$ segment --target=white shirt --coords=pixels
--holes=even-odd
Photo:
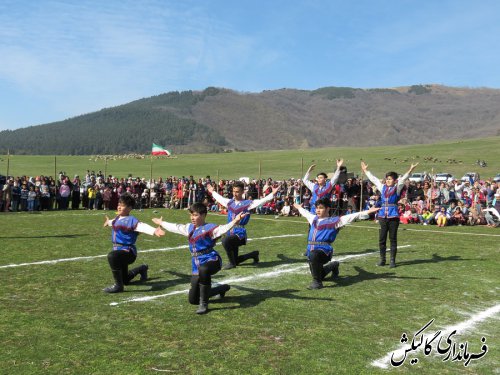
[[[182,235],[188,238],[189,234],[189,226],[192,224],[179,224],[171,223],[163,221],[161,225],[164,229],[170,232]],[[222,236],[222,235],[230,230],[234,225],[232,222],[224,225],[220,225],[213,230],[211,238],[215,239]]]
[[[155,228],[148,224],[141,222],[139,222],[136,227],[135,230],[137,232],[144,233],[150,235],[154,235],[156,228]],[[112,223],[114,219],[110,219],[106,221],[108,226],[112,226]],[[127,217],[125,216],[121,216],[117,219],[119,220],[122,218]]]
[[[271,193],[269,194],[263,198],[258,200],[253,200],[251,205],[249,206],[248,210],[251,210],[273,199],[275,194]],[[224,197],[217,193],[218,192],[212,191],[212,195],[215,200],[222,205],[227,208],[228,202],[229,204],[230,199]],[[236,204],[237,203],[241,202],[235,200]]]
[[[304,185],[312,192],[314,191],[315,183],[311,182],[309,179],[309,171],[307,171],[303,178]],[[340,168],[337,168],[331,180],[331,185],[334,186],[337,182],[340,175]]]
[[[342,227],[358,219],[364,219],[369,216],[368,211],[359,212],[342,216],[336,226],[338,228]],[[311,213],[302,207],[300,207],[299,210],[300,214],[306,218],[311,226],[314,220],[317,215]],[[330,217],[322,218],[318,218],[318,223]]]
[[[369,171],[365,171],[367,172],[365,173],[368,178],[377,189],[378,191],[382,192],[382,189],[384,184]],[[409,174],[407,171],[402,177],[398,178],[397,183],[397,193],[399,196],[404,186],[404,184],[405,180],[409,178]]]

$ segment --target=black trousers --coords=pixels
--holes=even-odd
[[[200,284],[207,285],[211,285],[211,276],[217,273],[221,268],[221,264],[220,259],[216,261],[210,261],[198,267],[199,275],[192,275],[191,280],[191,287],[189,291],[189,297],[188,295],[189,303],[196,305],[200,302]]]
[[[395,252],[397,249],[397,233],[400,222],[399,216],[394,218],[379,218],[380,229],[379,234],[379,248],[381,253],[386,251],[387,235],[389,235],[391,252]]]
[[[313,279],[319,281],[323,280],[326,274],[323,266],[331,260],[332,255],[327,255],[322,251],[316,250],[310,252],[309,259],[309,263],[310,269]]]
[[[239,256],[239,247],[246,244],[246,239],[241,239],[236,235],[227,235],[221,241],[229,260],[229,263],[233,265],[238,265],[242,261],[248,258]]]
[[[137,255],[130,251],[114,250],[109,253],[107,257],[111,270],[121,270],[122,274],[123,282],[125,285],[129,283],[128,266],[136,261]]]

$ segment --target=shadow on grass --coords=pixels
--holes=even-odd
[[[374,273],[367,271],[362,268],[358,266],[354,266],[354,268],[358,273],[358,275],[352,276],[341,276],[335,279],[334,280],[337,286],[344,287],[352,285],[361,282],[380,279],[413,279],[420,280],[424,279],[431,280],[439,280],[439,278],[433,277],[428,278],[422,277],[396,276],[395,272]],[[340,268],[340,272],[342,272],[342,268]],[[334,287],[332,286],[324,286],[327,287]]]
[[[236,289],[247,292],[248,294],[237,296],[226,295],[223,299],[210,299],[210,305],[213,309],[214,304],[227,303],[238,303],[239,306],[218,307],[217,310],[227,310],[243,308],[249,308],[257,306],[262,302],[268,299],[277,298],[305,300],[311,300],[333,301],[332,298],[301,296],[294,294],[303,290],[291,289],[275,290],[259,289],[255,289],[241,286],[231,286],[232,289]]]
[[[130,284],[134,284],[139,285],[148,286],[151,288],[143,291],[144,292],[152,292],[164,290],[168,288],[183,284],[190,284],[191,275],[180,273],[173,271],[165,271],[177,277],[175,279],[156,281],[154,280],[162,279],[161,277],[149,278],[146,282],[142,282],[138,280],[134,282],[133,280]]]
[[[430,259],[418,259],[403,261],[397,262],[398,266],[404,266],[420,264],[435,263],[443,262],[448,261],[464,261],[473,260],[471,259],[464,259],[459,256],[455,255],[447,257],[444,257],[440,256],[436,253],[434,253]]]
[[[344,252],[339,252],[335,251],[332,259],[335,260],[335,257],[340,257],[354,255],[365,255],[373,253],[379,253],[379,251],[378,249],[374,249],[370,248],[365,250],[361,252],[360,251]]]
[[[87,236],[89,236],[89,234],[67,234],[65,235],[49,235],[29,236],[0,236],[0,239],[35,239],[54,238],[66,238],[70,239],[75,238]]]
[[[281,253],[276,255],[279,260],[262,262],[262,261],[256,264],[251,261],[244,262],[238,265],[238,267],[252,266],[258,268],[270,268],[281,265],[286,264],[288,264],[303,263],[306,258],[305,257],[299,258],[291,258]]]

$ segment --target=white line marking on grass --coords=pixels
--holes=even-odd
[[[486,234],[476,233],[460,232],[456,232],[440,230],[425,230],[419,229],[403,228],[403,230],[410,231],[420,232],[433,233],[438,233],[443,234],[441,233],[451,234],[464,235],[479,236],[496,237],[500,237],[500,234]],[[399,228],[401,229],[401,225]]]
[[[215,281],[219,284],[237,284],[257,279],[270,278],[276,277],[282,274],[295,272],[308,268],[308,264],[287,268],[291,264],[285,264],[276,267],[271,271],[259,274],[255,273],[251,275],[243,277],[229,278]],[[114,306],[131,302],[145,302],[174,295],[188,293],[190,289],[185,289],[158,295],[133,298],[127,299],[120,302],[112,302],[108,305]],[[369,255],[378,254],[378,252],[368,252],[370,253],[354,254],[336,258],[334,259],[340,262],[350,259],[362,257]],[[402,246],[398,246],[398,249],[413,246],[411,245],[404,245]]]
[[[436,230],[418,229],[414,229],[404,226],[404,224],[399,226],[399,230],[406,231],[411,231],[427,233],[451,234],[459,235],[476,236],[496,237],[500,237],[500,234],[485,234],[479,233],[461,232],[457,232],[442,230]],[[350,224],[345,227],[350,227],[368,229],[374,229],[378,230],[380,228],[378,227],[370,227],[362,225],[356,225]]]
[[[93,211],[88,211],[80,210],[80,213],[76,213],[76,210],[69,210],[65,211],[38,211],[33,214],[29,214],[29,212],[20,212],[16,214],[16,218],[27,218],[31,219],[36,218],[43,218],[47,219],[48,217],[52,218],[53,217],[68,216],[69,213],[71,217],[72,216],[103,216],[107,215],[110,216],[110,211],[105,211],[101,210],[97,212]],[[116,215],[116,212],[113,212],[113,215]],[[49,215],[43,215],[47,213]]]
[[[443,337],[448,335],[456,329],[457,335],[459,335],[470,330],[476,325],[492,317],[500,312],[500,303],[479,313],[464,321],[458,323],[452,326],[448,326],[440,330]],[[391,364],[391,358],[394,354],[396,358],[400,358],[404,355],[405,349],[409,345],[400,345],[398,348],[385,355],[385,356],[372,362],[371,365],[377,367],[387,369]],[[437,332],[430,332],[424,335],[432,338]],[[422,345],[415,351],[421,351],[424,346]],[[425,340],[422,336],[422,340],[425,341]]]
[[[270,221],[276,222],[279,221],[287,223],[291,222],[294,223],[299,223],[307,225],[309,223],[305,219],[301,221],[297,220],[293,220],[285,219],[282,220],[276,219],[267,218],[255,217],[255,215],[251,215],[251,220],[255,220]]]
[[[54,264],[65,262],[85,260],[90,260],[98,258],[102,258],[107,256],[107,254],[104,255],[88,256],[50,260],[34,262],[29,263],[13,264],[4,265],[0,266],[0,269],[6,268],[10,268],[35,265]],[[185,249],[189,247],[188,245],[179,245],[181,246],[163,248],[140,250],[137,251],[140,253],[158,252],[165,251],[170,251],[180,249]],[[263,240],[278,238],[294,237],[298,237],[305,236],[305,234],[292,234],[288,235],[268,236],[265,237],[253,238],[248,239],[248,241]],[[220,243],[216,244],[220,246]]]

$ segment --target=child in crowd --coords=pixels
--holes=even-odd
[[[446,210],[446,209],[443,205],[442,207],[441,205],[440,210],[435,216],[435,220],[438,227],[442,227],[446,226],[450,217]]]
[[[423,208],[422,213],[419,217],[419,221],[424,225],[427,225],[432,224],[433,217],[434,217],[432,212],[428,211],[430,210],[426,208]]]
[[[398,175],[394,172],[387,172],[384,185],[368,169],[368,165],[362,160],[361,165],[362,170],[368,178],[381,193],[381,208],[378,214],[378,218],[380,226],[379,240],[380,260],[378,265],[383,267],[386,263],[386,244],[388,234],[390,239],[390,268],[396,267],[397,241],[397,232],[400,221],[398,211],[397,203],[400,199],[401,192],[404,186],[405,181],[419,163],[412,164],[409,170],[398,180]]]
[[[291,208],[290,203],[288,199],[285,199],[284,204],[284,205],[280,211],[279,216],[290,216],[291,214]]]
[[[368,218],[370,213],[378,212],[379,208],[372,206],[369,210],[358,213],[347,214],[341,217],[335,216],[330,217],[329,214],[331,202],[326,198],[320,198],[315,203],[315,215],[308,211],[298,204],[293,204],[299,213],[306,218],[310,225],[306,255],[308,259],[310,270],[313,280],[308,289],[320,289],[324,287],[322,282],[327,275],[332,271],[332,278],[338,277],[339,273],[339,261],[331,261],[333,253],[332,244],[335,240],[339,229],[345,225],[359,218]]]
[[[412,217],[412,213],[411,208],[402,206],[400,212],[400,222],[404,224],[408,224],[413,222]]]
[[[230,285],[222,284],[216,287],[211,287],[211,276],[215,274],[221,269],[222,263],[222,259],[214,247],[217,239],[225,233],[229,231],[248,215],[248,213],[241,211],[227,224],[220,226],[214,224],[206,223],[207,207],[201,203],[194,203],[189,208],[191,224],[176,224],[163,221],[162,217],[152,219],[155,224],[159,225],[169,232],[176,233],[188,237],[190,251],[192,258],[192,268],[191,287],[189,291],[189,303],[194,304],[199,304],[196,314],[204,314],[208,312],[208,301],[211,296],[219,295],[224,298],[226,292],[230,289]]]
[[[103,291],[107,293],[116,293],[123,292],[124,288],[137,274],[140,274],[140,280],[143,281],[147,280],[148,265],[144,264],[129,271],[127,266],[135,262],[137,255],[137,250],[135,244],[139,233],[144,233],[160,237],[166,233],[159,228],[154,228],[147,224],[140,222],[136,217],[129,215],[135,205],[135,200],[130,194],[123,194],[119,199],[117,212],[118,216],[111,221],[106,215],[104,227],[108,226],[112,227],[112,236],[113,250],[109,253],[107,257],[113,276],[115,283],[113,286],[105,288]]]
[[[450,220],[453,224],[461,226],[466,224],[466,219],[460,207],[458,205],[453,212],[452,216]]]
[[[34,212],[35,208],[36,193],[35,190],[34,186],[30,186],[29,191],[27,195],[27,208],[30,213]]]

